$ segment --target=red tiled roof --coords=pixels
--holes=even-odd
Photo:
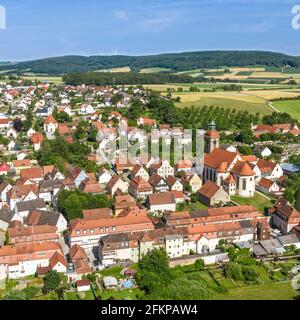
[[[50,115],[45,119],[44,123],[47,124],[53,123],[56,124],[58,123],[52,115]]]
[[[207,181],[198,192],[208,198],[212,198],[218,191],[220,188],[220,186],[211,181]]]
[[[234,166],[232,170],[232,172],[242,176],[254,176],[255,174],[247,162],[239,161],[237,161]]]

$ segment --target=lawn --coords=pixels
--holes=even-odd
[[[266,208],[270,208],[274,206],[274,200],[269,200],[265,198],[265,197],[258,193],[255,193],[255,196],[251,198],[245,198],[238,196],[232,196],[231,199],[233,201],[240,205],[247,205],[245,204],[251,205],[256,208],[259,212],[264,213],[264,209]]]
[[[293,289],[290,282],[276,282],[260,285],[254,285],[244,286],[239,288],[229,289],[228,294],[222,295],[218,295],[213,298],[213,300],[291,300],[295,298],[300,293]]]
[[[75,292],[66,292],[65,295],[65,299],[68,300],[95,300],[94,296],[91,290],[90,290],[86,292],[79,292],[81,293]]]
[[[286,100],[284,101],[280,101],[274,102],[272,103],[275,108],[282,112],[286,112],[290,114],[294,119],[300,120],[300,100]],[[300,93],[297,94],[300,95]]]
[[[203,210],[207,210],[208,208],[209,207],[205,205],[198,201],[195,203],[188,203],[184,204],[184,206],[179,204],[177,207],[178,210],[176,211],[188,211],[193,210],[191,211]]]
[[[101,297],[104,301],[105,300],[112,298],[115,300],[137,300],[145,295],[144,294],[141,290],[140,291],[137,287],[136,289],[118,290],[105,290],[105,291],[101,293]]]
[[[115,266],[110,268],[104,269],[101,271],[100,270],[100,274],[102,277],[111,276],[118,278],[122,277],[121,272],[123,269],[123,268],[119,266]]]

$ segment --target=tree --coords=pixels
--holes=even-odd
[[[86,193],[81,192],[80,190],[76,190],[72,191],[62,190],[59,194],[57,204],[59,209],[69,221],[78,218],[82,218],[82,210],[87,209],[108,208],[112,206],[112,201],[105,195],[94,195]]]
[[[299,212],[300,210],[300,188],[296,191],[295,196],[295,207]]]
[[[246,281],[254,281],[258,279],[259,277],[259,275],[257,271],[252,268],[247,266],[243,266],[242,268],[242,272],[244,277]]]
[[[244,278],[241,265],[235,262],[229,262],[225,264],[224,271],[225,276],[234,280],[239,281],[244,280]]]
[[[165,286],[171,281],[172,277],[171,272],[169,267],[168,258],[165,249],[156,249],[145,255],[139,262],[138,265],[138,270],[136,274],[136,278],[138,285],[148,293],[152,293],[160,289],[160,287]]]
[[[13,128],[18,132],[20,132],[22,128],[23,124],[21,119],[17,118],[13,120]]]
[[[196,270],[200,271],[204,270],[205,264],[205,263],[203,259],[197,259],[194,264],[194,265],[196,269]]]
[[[239,142],[241,142],[247,144],[252,144],[254,142],[254,138],[253,133],[251,129],[244,129],[236,136],[235,140]]]
[[[52,292],[58,289],[62,281],[62,277],[61,276],[58,272],[54,270],[50,270],[46,275],[44,278],[44,283],[43,292],[45,293]]]

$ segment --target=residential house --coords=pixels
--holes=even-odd
[[[12,186],[11,184],[6,181],[3,181],[0,185],[0,200],[2,203],[7,202],[7,195],[10,190],[11,190]]]
[[[54,118],[52,115],[50,115],[45,119],[44,124],[44,130],[45,132],[50,134],[54,134],[55,132],[58,128],[58,123]]]
[[[57,228],[54,226],[45,225],[35,226],[31,226],[27,227],[23,225],[19,222],[20,223],[11,223],[8,229],[8,233],[10,244],[23,243],[23,244],[28,243],[38,242],[51,241],[58,241],[59,237],[57,233]]]
[[[100,169],[100,170],[98,174],[99,183],[102,184],[107,184],[111,179],[113,175],[113,173],[112,173],[108,170],[104,168]]]
[[[0,166],[0,175],[7,175],[11,168],[10,165],[9,165],[6,163],[2,163]]]
[[[24,181],[29,181],[32,183],[38,183],[38,182],[43,180],[43,175],[42,171],[40,167],[32,167],[32,168],[20,170],[20,178]]]
[[[12,211],[15,207],[16,203],[24,201],[34,200],[37,199],[38,195],[38,190],[36,185],[34,184],[31,184],[27,185],[16,185],[11,188],[11,189],[7,194],[7,201]]]
[[[101,237],[111,234],[122,233],[131,233],[137,231],[142,231],[153,230],[154,226],[152,221],[147,215],[146,210],[140,211],[133,210],[129,212],[126,216],[117,217],[117,218],[91,220],[83,219],[75,219],[70,222],[70,228],[69,237],[71,245],[77,244],[87,249],[90,249],[98,246],[98,243]]]
[[[271,211],[272,215],[272,222],[275,227],[280,230],[283,234],[287,234],[291,232],[292,231],[294,227],[298,226],[300,223],[300,213],[291,205],[289,203],[286,199],[282,198],[280,198],[276,203],[273,210]]]
[[[278,194],[282,194],[280,186],[276,182],[266,178],[262,178],[258,184],[257,187],[258,190],[264,193],[270,194],[268,193]]]
[[[138,164],[136,164],[133,168],[131,172],[131,178],[134,179],[136,177],[141,177],[143,180],[148,181],[149,179],[149,174],[146,169],[142,166]]]
[[[207,181],[198,192],[199,192],[199,198],[200,202],[208,206],[213,206],[223,204],[230,202],[230,195],[220,186],[211,181]]]
[[[17,202],[15,206],[15,211],[23,219],[27,217],[30,212],[36,210],[46,210],[46,206],[44,200],[42,199],[37,198],[37,199],[25,201]]]
[[[38,192],[39,198],[44,199],[45,202],[51,203],[57,195],[58,195],[59,191],[64,189],[64,187],[63,183],[59,180],[43,180],[39,182],[38,188]]]
[[[115,191],[120,190],[122,194],[123,193],[127,193],[128,191],[128,182],[123,181],[118,175],[114,175],[108,183],[107,186],[108,191],[112,196],[117,192]]]
[[[152,187],[149,182],[148,182],[141,177],[139,176],[137,176],[130,181],[128,191],[131,195],[137,199],[137,198],[141,198],[144,199],[149,195],[153,193]]]
[[[167,160],[164,160],[160,163],[155,163],[150,166],[150,174],[156,174],[160,176],[165,179],[169,176],[174,176],[174,169],[169,163]]]
[[[31,163],[30,159],[24,159],[22,160],[13,160],[12,162],[14,170],[15,168],[16,174],[17,175],[19,175],[21,170],[27,169],[31,168]]]
[[[134,208],[137,204],[136,200],[130,195],[121,195],[119,196],[115,196],[115,202],[114,206],[115,210],[115,215],[118,216],[120,212],[121,212],[125,209],[129,209]]]
[[[187,175],[183,176],[181,179],[181,181],[184,187],[189,190],[190,189],[192,193],[196,193],[202,186],[202,181],[200,177],[197,173],[193,173],[195,174]]]
[[[258,145],[256,146],[255,146],[253,151],[256,153],[258,153],[261,157],[266,158],[272,155],[272,151],[267,147],[262,145]]]
[[[0,248],[0,279],[3,280],[7,278],[12,279],[17,279],[23,277],[34,275],[36,272],[38,267],[44,267],[49,265],[49,261],[53,255],[57,252],[61,253],[61,247],[59,243],[47,241],[42,243],[38,242],[23,244],[8,245]]]
[[[175,175],[177,175],[181,172],[183,172],[187,175],[191,174],[192,172],[192,162],[190,160],[186,159],[187,160],[183,160],[179,161],[179,163],[175,165],[174,170],[175,168]]]
[[[148,182],[152,186],[153,190],[153,192],[165,192],[169,191],[169,187],[165,179],[160,176],[156,174],[152,174],[154,175],[151,175]]]
[[[178,179],[173,176],[168,176],[166,179],[167,184],[168,184],[170,192],[171,191],[183,191],[183,186],[179,179]]]
[[[148,196],[147,203],[149,210],[154,213],[157,212],[175,211],[176,209],[176,202],[174,196],[171,192],[166,192],[162,193],[154,194]]]
[[[85,250],[80,246],[76,244],[70,248],[70,257],[74,265],[76,274],[76,278],[82,279],[81,278],[82,276],[91,272],[91,270]]]
[[[283,175],[283,171],[280,165],[274,162],[262,159],[261,159],[257,162],[256,166],[260,169],[262,178],[263,177],[268,178],[272,180],[276,180],[282,176]]]
[[[67,230],[68,224],[66,220],[62,214],[54,211],[34,210],[29,213],[26,219],[24,219],[24,225],[28,226],[45,225],[55,226],[57,228],[57,232],[60,234]]]

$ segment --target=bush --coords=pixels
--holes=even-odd
[[[259,277],[259,273],[255,270],[253,268],[245,266],[243,266],[242,271],[244,277],[246,281],[256,281]]]

